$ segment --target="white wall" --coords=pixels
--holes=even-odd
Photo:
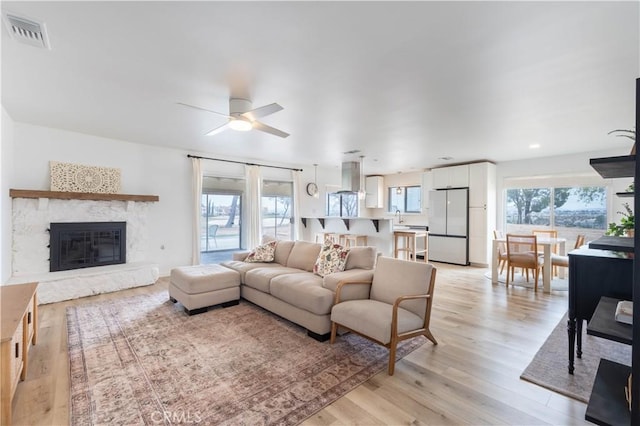
[[[158,195],[160,200],[149,208],[148,219],[149,240],[148,260],[160,264],[160,275],[167,275],[172,267],[191,264],[191,162],[185,151],[148,146],[72,132],[15,122],[14,130],[13,171],[12,187],[20,189],[49,190],[49,160],[96,166],[121,168],[122,194]],[[4,149],[4,136],[3,132],[3,156],[7,154]],[[2,219],[3,228],[8,220]],[[3,246],[3,260],[5,251]]]
[[[191,233],[192,226],[191,203],[191,159],[187,158],[187,154],[210,156],[206,153],[189,152],[175,149],[162,148],[22,123],[14,123],[15,150],[5,149],[4,126],[3,131],[3,162],[6,156],[8,162],[13,161],[14,167],[10,187],[20,189],[49,190],[49,161],[56,161],[106,167],[115,167],[121,170],[121,192],[129,194],[159,195],[160,201],[149,208],[148,261],[160,264],[160,275],[167,275],[173,267],[191,264]],[[326,185],[340,185],[340,167],[336,167],[318,169],[318,179],[321,196],[317,199],[302,194],[301,201],[301,216],[323,216]],[[244,177],[246,168],[242,165],[216,161],[202,160],[203,173],[216,176]],[[3,261],[7,261],[6,278],[10,277],[11,217],[10,203],[7,208],[7,217],[2,219],[2,226],[7,229],[7,250],[2,250]],[[265,167],[261,169],[263,179],[292,180],[290,171]],[[302,189],[315,178],[313,166],[307,166],[302,173]]]
[[[341,186],[342,182],[341,177],[341,165],[331,166],[330,167],[322,166],[317,166],[317,184],[319,192],[317,198],[307,195],[306,191],[306,187],[308,183],[314,182],[316,173],[313,165],[304,167],[300,177],[300,189],[302,193],[300,203],[300,213],[301,217],[322,217],[326,216],[326,197],[328,192],[332,192]]]
[[[12,186],[13,164],[14,138],[14,122],[2,106],[1,129],[0,164],[0,272],[0,284],[5,284],[11,275],[11,251],[12,247],[11,220],[12,215],[11,208],[11,199],[9,196],[9,190]]]
[[[122,193],[159,195],[161,201],[149,208],[149,241],[148,260],[160,264],[160,275],[167,275],[172,267],[191,264],[191,160],[186,157],[187,151],[155,147],[21,123],[15,123],[2,108],[2,134],[0,186],[2,193],[0,204],[1,283],[6,283],[11,271],[11,207],[8,188],[49,190],[49,160],[120,168],[122,173]],[[628,154],[618,150],[499,163],[497,169],[498,212],[502,211],[502,197],[503,183],[505,178],[576,174],[595,179],[600,179],[589,165],[589,158]],[[342,185],[340,165],[317,168],[317,179],[320,195],[318,199],[305,195],[306,183],[314,181],[314,166],[305,166],[300,179],[301,185],[300,213],[302,217],[324,217],[326,192]],[[390,186],[421,185],[421,172],[385,175],[385,189]],[[222,163],[204,161],[205,172],[243,176],[243,167],[222,166]],[[363,217],[393,218],[385,209],[361,209]],[[405,214],[405,223],[420,225],[428,223],[426,214]],[[631,179],[600,180],[611,186],[614,191],[623,191]],[[619,219],[615,213],[623,203],[616,197],[610,196],[611,222]],[[275,173],[265,170],[265,176]],[[502,218],[498,217],[498,224],[502,223]]]
[[[631,148],[629,145],[629,151],[623,152],[619,150],[607,150],[552,157],[531,159],[498,163],[496,171],[497,177],[497,218],[496,222],[499,229],[504,229],[504,219],[503,215],[504,203],[503,193],[505,180],[521,178],[526,178],[522,181],[529,181],[533,178],[542,185],[552,182],[558,183],[563,181],[567,185],[592,184],[605,185],[610,189],[607,194],[608,222],[619,222],[620,216],[615,213],[622,209],[622,205],[626,200],[615,196],[615,192],[623,192],[633,180],[632,178],[604,179],[590,166],[590,159],[595,158],[628,155]]]

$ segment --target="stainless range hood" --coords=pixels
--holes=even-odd
[[[360,187],[360,163],[355,161],[350,162],[342,162],[342,186],[340,192],[359,192],[361,188]]]

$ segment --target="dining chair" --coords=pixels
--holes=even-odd
[[[540,237],[552,239],[550,238],[558,238],[558,235],[557,230],[552,230],[546,229],[544,230],[532,230],[532,234]],[[552,251],[553,253],[557,253],[557,244],[552,245]]]
[[[504,273],[504,268],[507,262],[506,246],[504,242],[498,242],[497,247],[497,252],[500,270],[500,274]],[[504,239],[504,234],[499,230],[493,230],[494,239]]]
[[[556,255],[558,254],[552,254],[551,259],[551,263],[554,267],[564,267],[569,268],[568,256]],[[574,250],[580,248],[585,242],[585,235],[579,234],[576,239],[576,242],[574,246]]]
[[[558,238],[557,230],[545,229],[541,229],[537,230],[532,230],[532,234],[540,237],[552,239],[550,238]],[[558,244],[553,244],[551,247],[551,253],[558,255]],[[552,270],[554,276],[558,276],[557,269],[555,266]],[[544,249],[541,247],[539,250],[540,254],[544,252]]]
[[[526,272],[526,277],[528,283],[529,281],[529,269],[533,270],[535,282],[534,289],[537,293],[537,290],[540,272],[543,266],[543,260],[538,252],[537,239],[537,235],[526,235],[506,234],[507,256],[507,273],[506,286],[509,287],[510,277],[513,282],[514,276],[514,271],[516,267],[522,267]]]

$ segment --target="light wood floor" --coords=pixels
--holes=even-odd
[[[353,424],[420,424],[443,425],[487,424],[536,425],[540,424],[571,425],[584,424],[585,404],[576,401],[519,379],[521,373],[567,309],[567,292],[554,292],[549,295],[519,287],[506,289],[503,284],[494,285],[485,277],[486,269],[435,264],[438,269],[431,329],[440,345],[434,346],[428,342],[396,364],[395,376],[389,377],[385,370],[306,421],[307,425]],[[166,280],[161,280],[155,285],[77,300],[40,306],[39,343],[31,349],[27,379],[19,384],[13,406],[14,425],[64,425],[69,423],[69,383],[65,307],[149,292],[160,287],[166,288]]]

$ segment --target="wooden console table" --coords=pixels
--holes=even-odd
[[[36,292],[38,283],[29,283],[17,285],[6,285],[0,287],[1,308],[1,335],[0,358],[1,384],[0,424],[5,425],[11,424],[12,408],[12,401],[18,382],[25,379],[28,365],[28,351],[32,343],[36,345],[38,326],[37,297]]]

